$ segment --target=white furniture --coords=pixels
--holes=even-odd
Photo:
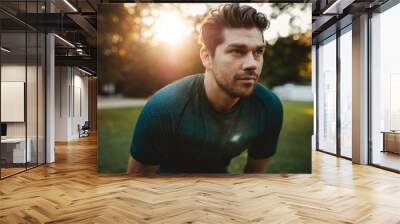
[[[15,163],[20,163],[31,162],[31,148],[32,142],[30,138],[27,138],[26,141],[28,143],[25,152],[25,138],[7,138],[5,139],[1,139],[2,148],[3,147],[12,147],[12,162]],[[24,160],[27,159],[26,161]]]

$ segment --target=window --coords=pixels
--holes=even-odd
[[[371,61],[371,117],[372,163],[376,165],[382,166],[393,169],[400,170],[400,105],[399,101],[400,93],[400,66],[398,54],[400,51],[400,45],[398,41],[400,38],[400,34],[396,28],[400,19],[400,4],[399,4],[379,14],[375,14],[371,19]]]
[[[340,42],[340,154],[345,157],[352,158],[352,38],[351,25],[341,31]]]
[[[7,20],[10,22],[1,24],[0,33],[0,42],[1,50],[0,65],[1,99],[3,99],[0,108],[1,114],[6,116],[1,117],[1,124],[5,129],[2,134],[2,140],[0,146],[0,179],[9,176],[37,166],[41,164],[45,163],[45,64],[45,35],[38,30],[29,26],[7,14],[0,12],[0,16],[3,20]],[[43,12],[44,1],[26,2],[13,2],[1,2],[0,6],[8,6],[9,9],[21,14],[26,13],[39,13]]]
[[[318,120],[318,149],[332,153],[336,153],[336,36],[334,35],[319,45],[318,50]]]

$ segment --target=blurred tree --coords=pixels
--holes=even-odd
[[[296,25],[295,21],[300,18],[299,14],[297,13],[300,12],[304,11],[308,8],[312,9],[311,8],[311,4],[312,4],[310,0],[305,0],[304,3],[308,3],[308,4],[288,3],[271,3],[271,6],[273,10],[269,17],[272,19],[277,19],[280,15],[285,14],[289,15],[290,17],[289,24],[291,27],[293,33],[299,33],[301,29],[298,25]],[[292,9],[297,8],[298,10],[297,12]],[[311,15],[311,10],[310,12],[310,17]]]
[[[100,86],[104,83],[115,83],[117,86],[117,90],[127,96],[144,97],[148,96],[169,83],[186,75],[196,72],[202,72],[203,69],[198,54],[200,46],[197,43],[198,30],[195,29],[193,33],[174,47],[164,43],[156,43],[153,38],[155,34],[152,30],[153,23],[161,10],[168,11],[175,11],[179,14],[194,27],[201,22],[203,16],[186,14],[184,5],[176,4],[159,4],[149,3],[147,4],[124,4],[107,5],[100,18],[102,22],[102,36],[100,39],[102,59],[99,63],[99,67],[103,74],[99,82]]]
[[[301,34],[291,35],[287,37],[278,39],[273,46],[268,45],[265,52],[263,70],[261,76],[261,82],[269,87],[273,87],[278,85],[282,85],[286,83],[310,84],[311,78],[311,33]]]

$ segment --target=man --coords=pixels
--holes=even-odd
[[[263,63],[264,43],[263,33],[270,23],[265,16],[249,6],[239,6],[239,4],[226,4],[210,12],[201,25],[200,40],[202,47],[200,51],[200,56],[205,69],[205,74],[192,75],[171,83],[154,94],[146,104],[140,116],[135,129],[128,166],[128,174],[181,173],[227,173],[226,169],[232,158],[240,154],[247,149],[248,157],[244,173],[263,173],[270,158],[275,152],[282,124],[283,114],[281,102],[275,94],[257,82],[260,75]]]

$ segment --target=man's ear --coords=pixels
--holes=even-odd
[[[203,46],[200,50],[200,57],[204,67],[207,69],[210,69],[212,66],[212,60],[211,55],[207,48]]]

